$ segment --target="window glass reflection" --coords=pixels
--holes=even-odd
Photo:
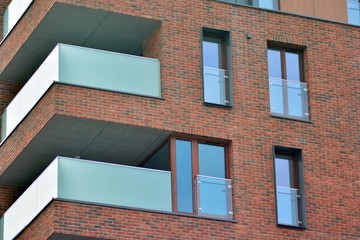
[[[278,78],[282,79],[281,66],[281,57],[280,50],[272,49],[268,49],[268,65],[269,77]]]
[[[300,63],[299,54],[297,53],[286,52],[285,54],[286,62],[286,72],[287,80],[298,81],[300,81]]]
[[[212,145],[204,144],[200,144],[198,145],[199,151],[199,174],[201,175],[221,178],[225,178],[225,148],[221,146]]]
[[[176,140],[176,172],[177,190],[177,194],[178,212],[186,212],[191,213],[193,212],[192,189],[192,169],[191,146],[191,142],[182,140]]]

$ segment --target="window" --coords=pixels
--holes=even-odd
[[[230,61],[229,56],[230,56],[229,43],[229,33],[224,31],[207,29],[203,29],[202,47],[203,67],[203,80],[204,102],[207,103],[221,105],[231,105],[231,94],[230,83],[231,81],[229,71],[230,67],[229,65]]]
[[[268,65],[270,97],[270,101],[271,115],[276,116],[308,121],[309,119],[307,93],[307,86],[304,80],[304,76],[302,68],[302,52],[283,48],[269,47],[268,50]]]
[[[194,140],[186,140],[171,138],[172,153],[172,159],[173,187],[174,211],[182,213],[224,219],[232,219],[232,198],[231,181],[227,178],[226,147],[221,145],[212,144],[199,142]]]
[[[274,147],[274,157],[275,187],[276,199],[277,221],[278,225],[290,226],[304,228],[306,227],[304,194],[302,162],[301,150],[281,147]]]
[[[348,11],[348,22],[349,24],[360,25],[360,0],[349,0],[347,1]]]
[[[257,7],[269,9],[276,10],[280,9],[278,7],[278,0],[222,0],[222,1],[231,3],[247,5]]]

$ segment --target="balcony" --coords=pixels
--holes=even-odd
[[[277,78],[269,78],[270,97],[270,101],[271,115],[275,116],[294,119],[306,121],[309,121],[308,104],[307,87],[306,83],[301,82],[297,81],[285,80]]]
[[[160,64],[159,60],[130,55],[104,51],[80,47],[62,44],[58,44],[5,110],[2,117],[2,140],[8,136],[26,116],[50,87],[54,82],[79,86],[139,95],[153,97],[161,97]]]
[[[232,197],[232,191],[231,180],[206,176],[199,175],[196,177],[197,193],[197,197],[198,215],[208,217],[221,218],[229,220],[233,220]]]
[[[358,0],[349,0],[347,1],[348,11],[348,23],[350,24],[359,25],[360,27],[360,4]]]
[[[7,240],[13,239],[54,199],[58,199],[108,205],[152,210],[157,211],[172,212],[171,193],[171,172],[111,164],[61,157],[57,157],[42,173],[6,212],[0,221],[1,233],[0,239]]]
[[[8,7],[7,8],[4,13],[3,20],[3,37],[5,38],[7,35],[14,27],[28,8],[33,1],[34,0],[12,0]]]

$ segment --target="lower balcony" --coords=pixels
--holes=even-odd
[[[62,157],[57,157],[35,181],[30,186],[24,193],[7,211],[1,219],[0,225],[1,232],[0,239],[4,240],[13,239],[54,199],[59,199],[63,200],[113,206],[119,206],[132,208],[145,209],[155,211],[168,212],[172,212],[171,189],[171,172],[165,171],[96,162]]]
[[[41,65],[5,110],[2,117],[2,141],[11,134],[11,133],[26,116],[52,85],[54,82],[78,86],[118,92],[158,98],[161,97],[160,62],[156,59],[142,57],[99,50],[63,44],[58,44]]]
[[[104,206],[135,209],[169,214],[173,212],[173,185],[171,171],[98,162],[66,157],[56,157],[54,161],[48,166],[4,214],[0,220],[0,240],[8,240],[16,238],[53,200],[58,200]],[[198,210],[197,215],[201,217],[207,217],[217,219],[232,220],[232,195],[231,180],[200,175],[196,177],[196,194]],[[153,155],[156,159],[161,156],[163,152],[159,155]]]

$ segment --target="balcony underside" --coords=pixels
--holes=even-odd
[[[97,159],[98,161],[119,164],[137,166],[165,140],[171,133],[163,130],[128,125],[95,120],[58,115],[54,115],[42,130],[38,133],[21,153],[10,165],[0,177],[0,183],[4,184],[25,185],[30,185],[36,178],[50,163],[57,155],[72,157],[79,156],[84,159]]]
[[[143,45],[144,40],[160,25],[161,21],[132,16],[100,10],[91,9],[62,3],[55,3],[43,19],[3,71],[0,75],[0,80],[8,80],[24,82],[27,81],[48,55],[57,43],[63,43],[99,49],[136,55],[142,55]],[[10,41],[12,36],[8,36],[4,41]]]

